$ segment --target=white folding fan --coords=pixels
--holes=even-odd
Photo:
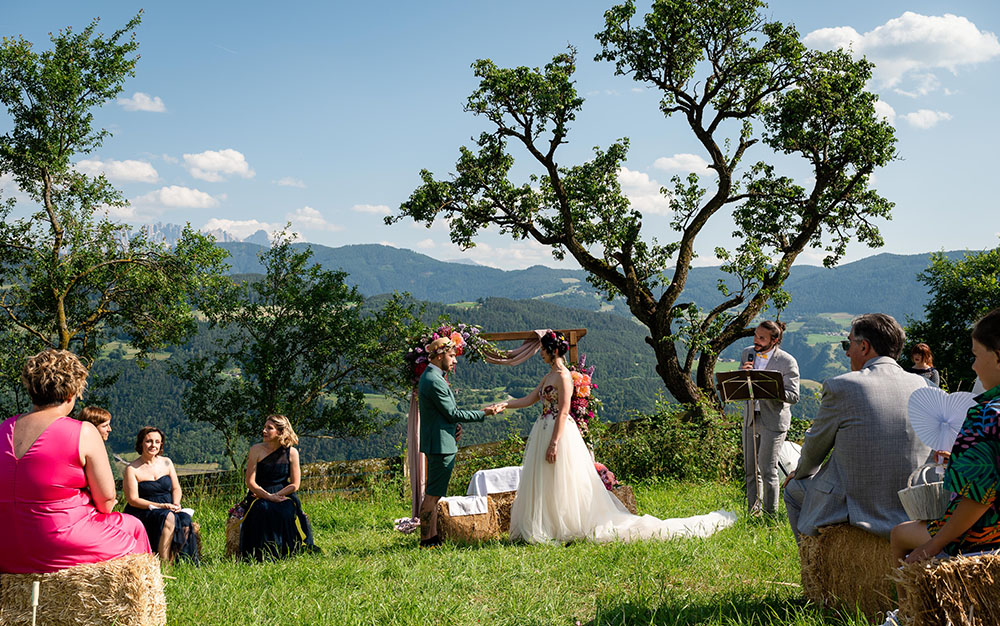
[[[964,421],[969,408],[975,404],[974,395],[968,392],[957,392],[949,394],[936,387],[925,387],[912,392],[908,402],[908,416],[913,429],[922,442],[934,450],[951,451],[958,433]]]

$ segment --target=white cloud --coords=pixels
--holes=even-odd
[[[158,173],[150,163],[136,160],[126,160],[122,161],[112,160],[104,161],[87,159],[79,162],[74,166],[76,170],[85,174],[97,176],[102,173],[111,181],[133,181],[154,183],[158,180]]]
[[[431,238],[427,238],[419,241],[415,244],[417,248],[424,249],[426,250],[435,248],[436,246],[435,242]]]
[[[661,157],[655,160],[653,165],[655,168],[667,171],[679,171],[684,172],[707,173],[713,170],[708,169],[709,164],[705,159],[698,155],[687,153],[680,153],[670,157]]]
[[[928,129],[943,121],[952,120],[951,114],[944,112],[934,111],[926,109],[922,109],[902,116],[902,118],[917,128]]]
[[[811,47],[826,49],[851,46],[856,57],[865,56],[876,63],[875,78],[885,87],[897,87],[904,79],[911,78],[916,84],[916,88],[907,92],[919,95],[938,88],[938,78],[928,79],[927,75],[934,69],[944,69],[954,73],[962,66],[989,61],[1000,54],[1000,43],[995,33],[980,30],[967,18],[950,14],[939,16],[927,16],[908,11],[866,33],[860,34],[849,26],[819,29],[806,35],[802,41]]]
[[[896,113],[893,107],[881,99],[874,102],[874,107],[876,115],[885,118],[890,125],[895,125]]]
[[[661,186],[656,180],[650,178],[647,174],[622,167],[618,176],[623,191],[628,198],[632,207],[645,214],[653,214],[666,215],[670,213],[668,197],[660,192]]]
[[[250,167],[243,154],[233,149],[225,149],[218,151],[209,150],[196,154],[183,154],[185,166],[193,177],[210,182],[221,182],[226,176],[235,175],[245,178],[251,178],[256,174]]]
[[[255,219],[249,220],[233,220],[222,218],[212,218],[203,225],[200,230],[207,233],[216,233],[223,231],[239,239],[244,239],[257,232],[263,230],[271,235],[282,230],[284,226],[260,221]]]
[[[343,230],[343,227],[326,220],[318,210],[308,206],[305,206],[291,213],[287,214],[287,219],[296,227],[313,230],[338,231]]]
[[[275,182],[277,185],[281,186],[301,188],[305,188],[306,186],[305,182],[300,179],[289,177],[284,177]]]
[[[356,212],[374,214],[383,215],[387,215],[391,214],[391,210],[388,206],[384,205],[357,204],[351,207],[351,210]]]
[[[98,208],[98,211],[107,215],[110,219],[120,221],[133,221],[139,217],[134,206],[127,204],[120,207],[105,205]]]
[[[127,111],[165,112],[166,108],[161,98],[157,96],[153,97],[143,92],[135,92],[131,98],[120,98],[116,101]]]
[[[467,259],[482,265],[507,270],[522,269],[536,265],[546,265],[552,267],[578,267],[573,259],[557,261],[552,257],[551,248],[529,239],[513,242],[508,246],[501,247],[479,242],[475,247],[465,250],[451,243],[439,246],[435,256],[442,259],[452,260],[459,259]]]
[[[209,208],[217,206],[219,202],[215,197],[199,190],[176,185],[174,186],[166,186],[138,197],[135,202],[146,204],[153,204],[173,208]]]

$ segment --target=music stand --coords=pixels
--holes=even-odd
[[[724,402],[743,400],[754,401],[764,399],[780,400],[784,402],[784,393],[783,378],[780,372],[765,370],[738,370],[730,372],[721,372],[716,374],[717,386]]]
[[[767,399],[784,401],[784,392],[783,379],[780,372],[764,370],[750,370],[716,373],[717,387],[724,402],[735,401],[747,401],[747,413],[748,419],[753,417],[754,405],[755,400]],[[751,420],[751,437],[753,452],[753,470],[755,476],[759,476],[757,444],[756,420]],[[756,503],[747,503],[755,508],[760,500]],[[760,493],[758,488],[758,498]]]

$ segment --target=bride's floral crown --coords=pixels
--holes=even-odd
[[[543,347],[550,352],[555,352],[561,354],[565,354],[569,349],[569,343],[563,334],[549,329],[543,337]]]

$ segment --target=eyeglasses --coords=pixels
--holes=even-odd
[[[851,344],[851,340],[849,339],[845,339],[841,341],[841,346],[842,348],[845,352],[849,350]]]

